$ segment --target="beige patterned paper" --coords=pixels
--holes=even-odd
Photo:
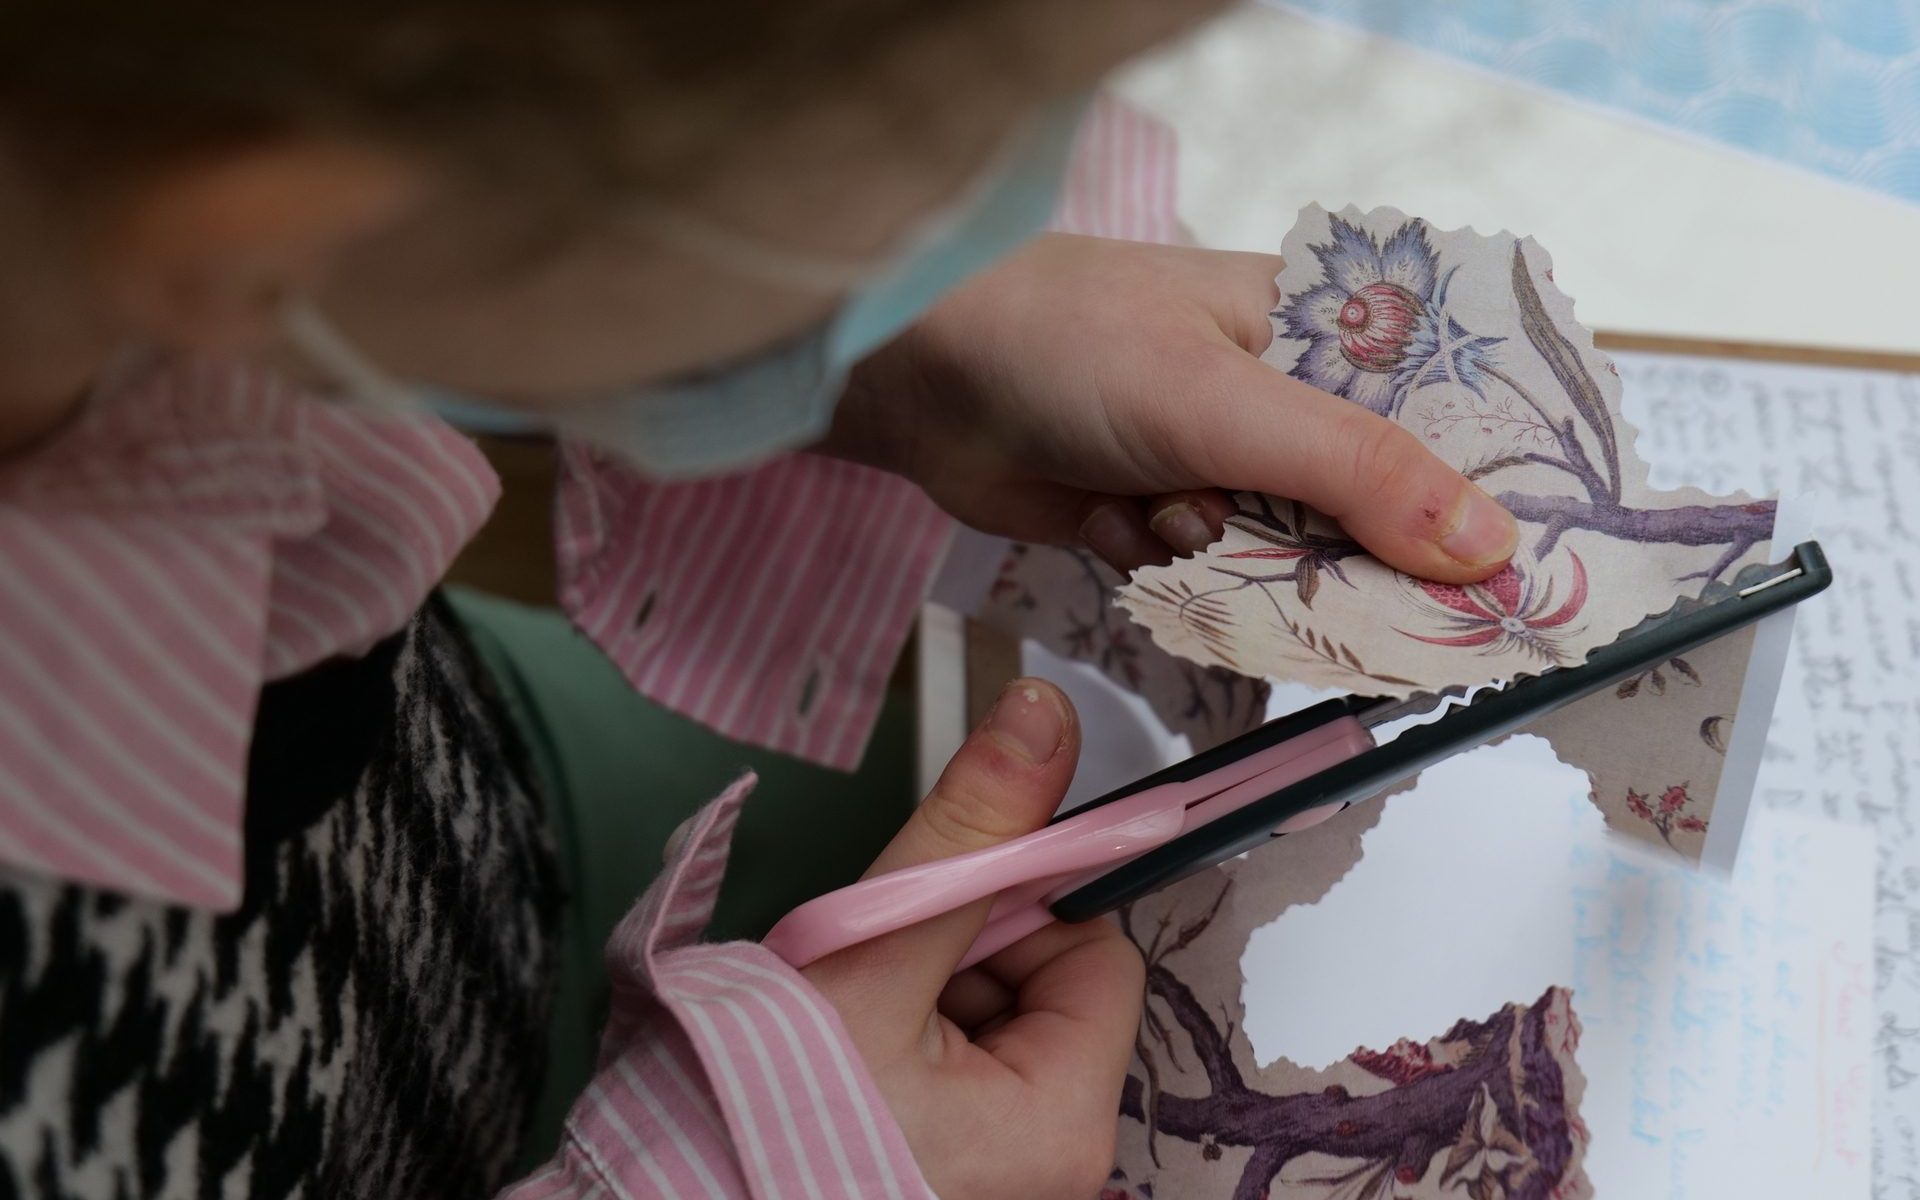
[[[1240,960],[1250,934],[1292,907],[1318,902],[1361,859],[1361,839],[1381,815],[1384,798],[1376,799],[1140,900],[1120,916],[1148,964],[1145,1016],[1123,1097],[1115,1171],[1100,1200],[1443,1200],[1508,1197],[1536,1200],[1584,1200],[1592,1194],[1583,1166],[1590,1136],[1578,1110],[1586,1086],[1577,1059],[1580,1031],[1571,994],[1564,987],[1512,1002],[1484,1018],[1465,1017],[1444,1030],[1407,1031],[1427,1038],[1360,1050],[1320,1070],[1282,1060],[1260,1065],[1244,1031]]]
[[[1285,241],[1269,364],[1397,421],[1500,500],[1522,523],[1522,546],[1512,565],[1484,583],[1463,588],[1413,580],[1370,557],[1328,518],[1296,503],[1246,493],[1222,541],[1203,554],[1137,572],[1120,594],[1122,605],[1167,649],[1203,665],[1378,695],[1485,682],[1575,663],[1648,615],[1763,556],[1772,530],[1773,502],[1651,487],[1620,409],[1620,381],[1555,284],[1547,252],[1530,239],[1438,229],[1390,209],[1330,214],[1316,206],[1305,210]]]
[[[1524,731],[1547,738],[1562,761],[1586,771],[1591,782],[1591,797],[1612,830],[1694,863],[1701,859],[1715,815],[1716,801],[1755,638],[1755,628],[1749,627],[1650,668],[1614,687],[1541,717]],[[1725,816],[1739,827],[1745,812]]]

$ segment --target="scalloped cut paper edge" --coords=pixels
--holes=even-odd
[[[1218,1081],[1207,1073],[1207,1061],[1230,1060],[1249,1091],[1245,1105],[1281,1099],[1315,1106],[1322,1136],[1351,1116],[1319,1102],[1335,1087],[1388,1115],[1433,1102],[1430,1086],[1378,1101],[1404,1085],[1389,1078],[1396,1065],[1427,1055],[1447,1061],[1462,1053],[1462,1037],[1510,1022],[1515,1029],[1544,1010],[1570,1023],[1577,1041],[1577,1009],[1567,987],[1550,985],[1535,1002],[1509,1001],[1481,1020],[1462,1014],[1418,1044],[1415,1031],[1395,1044],[1360,1048],[1316,1066],[1282,1055],[1262,1064],[1247,1037],[1242,959],[1250,936],[1295,908],[1317,906],[1357,868],[1389,799],[1411,792],[1418,781],[1409,780],[1321,824],[1287,836],[1251,854],[1201,872],[1137,903],[1124,915],[1123,926],[1152,964],[1161,965],[1190,990],[1198,1004],[1170,1008],[1150,973],[1148,1004],[1180,1050],[1169,1055],[1156,1039],[1152,1021],[1143,1025],[1120,1122],[1115,1174],[1105,1195],[1117,1200],[1145,1200],[1146,1196],[1227,1197],[1244,1183],[1246,1147],[1220,1145],[1209,1130],[1199,1139],[1162,1127],[1149,1136],[1144,1120],[1149,1079],[1186,1106],[1218,1104]],[[1552,1194],[1563,1200],[1587,1200],[1593,1193],[1584,1167],[1589,1141],[1580,1109],[1588,1083],[1574,1044],[1552,1054],[1562,1085],[1562,1110],[1574,1138]],[[1421,1178],[1384,1194],[1436,1200],[1465,1193],[1442,1185],[1446,1145],[1424,1160]],[[1298,1194],[1286,1181],[1317,1158],[1300,1154],[1269,1190],[1275,1200]],[[1466,1109],[1454,1103],[1432,1128],[1456,1129]],[[1213,1043],[1206,1061],[1189,1048],[1195,1034]]]
[[[1205,666],[1224,666],[1247,674],[1366,693],[1403,696],[1415,691],[1506,681],[1540,668],[1511,649],[1497,660],[1436,645],[1428,660],[1446,665],[1425,670],[1374,667],[1377,675],[1351,665],[1361,661],[1355,647],[1363,630],[1369,641],[1358,645],[1372,660],[1382,647],[1412,655],[1428,655],[1402,643],[1383,641],[1381,632],[1415,611],[1404,601],[1413,583],[1362,552],[1338,560],[1343,573],[1355,575],[1369,598],[1356,601],[1343,616],[1345,626],[1302,658],[1299,629],[1290,637],[1281,629],[1303,610],[1288,611],[1284,582],[1267,594],[1266,625],[1213,642],[1235,651],[1227,656],[1213,652],[1195,624],[1164,616],[1172,602],[1221,578],[1206,569],[1222,562],[1221,553],[1260,549],[1269,544],[1242,529],[1232,529],[1214,551],[1166,567],[1138,570],[1119,591],[1117,602],[1165,650]],[[1618,497],[1609,508],[1604,497],[1564,496],[1565,488],[1538,487],[1541,480],[1560,481],[1561,473],[1545,467],[1522,468],[1532,488],[1488,490],[1521,500],[1550,497],[1604,519],[1697,506],[1731,510],[1756,503],[1746,495],[1714,496],[1695,488],[1661,489],[1649,485],[1647,464],[1636,452],[1640,431],[1620,413],[1621,384],[1607,357],[1594,346],[1592,334],[1573,317],[1574,301],[1552,280],[1552,257],[1536,240],[1505,231],[1488,237],[1470,226],[1441,232],[1421,221],[1426,247],[1436,266],[1459,267],[1458,239],[1472,239],[1475,255],[1494,253],[1509,262],[1516,245],[1527,264],[1530,283],[1553,330],[1568,343],[1610,419],[1617,459]],[[1546,540],[1565,559],[1572,539],[1603,552],[1585,571],[1593,581],[1586,607],[1603,609],[1606,617],[1569,640],[1568,661],[1576,661],[1689,591],[1683,584],[1642,589],[1642,602],[1609,601],[1605,570],[1622,562],[1642,576],[1666,563],[1703,571],[1713,564],[1721,548],[1743,543],[1741,537],[1696,550],[1677,543],[1636,543],[1619,535],[1575,526],[1547,540],[1545,523],[1523,522],[1523,551]],[[1383,244],[1383,234],[1411,220],[1398,210],[1384,207],[1363,214],[1351,206],[1333,215],[1309,205],[1284,242],[1288,263],[1275,280],[1286,301],[1322,282],[1326,273],[1308,245],[1337,219],[1357,225]],[[1506,364],[1507,373],[1536,381],[1544,372],[1514,316],[1502,326],[1503,352],[1526,356],[1525,370]],[[1262,358],[1284,370],[1305,356],[1304,339],[1290,337],[1276,316],[1275,341]],[[1545,406],[1551,417],[1575,419],[1576,405],[1556,380]],[[1765,555],[1768,538],[1746,545],[1723,569],[1723,576]],[[1320,571],[1314,595],[1328,598],[1339,586]],[[1589,454],[1598,448],[1598,436],[1574,434]],[[1482,284],[1497,267],[1477,257]],[[1309,510],[1309,526],[1338,527]],[[1482,448],[1482,464],[1500,456],[1495,446]],[[1515,299],[1495,311],[1518,311]],[[1608,476],[1604,459],[1594,473]],[[1401,415],[1402,426],[1417,418]],[[1456,457],[1461,468],[1474,465]],[[1442,254],[1455,260],[1441,265]],[[1235,524],[1251,527],[1256,519]]]

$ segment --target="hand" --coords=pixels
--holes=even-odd
[[[985,901],[821,959],[804,972],[835,1006],[906,1136],[927,1181],[942,1200],[1084,1200],[1098,1191],[1111,1171],[1121,1089],[1140,1022],[1144,969],[1138,953],[1110,921],[1048,926],[955,977],[952,970],[983,926],[990,901]],[[949,764],[936,787],[868,871],[869,876],[1000,843],[1043,826],[1063,798],[1077,759],[1079,734],[1070,703],[1052,684],[1017,679]]]
[[[1218,537],[1234,506],[1223,491],[1261,491],[1298,499],[1339,520],[1349,534],[1390,565],[1424,578],[1462,583],[1488,577],[1509,559],[1519,535],[1510,515],[1401,427],[1258,361],[1269,340],[1279,257],[1049,234],[949,296],[911,330],[857,368],[825,449],[913,478],[950,512],[977,528],[1035,542],[1083,541],[1122,571],[1200,549]]]

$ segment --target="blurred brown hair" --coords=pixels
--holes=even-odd
[[[1007,17],[1023,0],[0,0],[0,127],[29,162],[69,184],[108,184],[171,160],[300,133],[366,138],[435,156],[503,185],[532,184],[548,197],[590,198],[638,187],[664,191],[699,173],[729,131],[776,114],[825,88],[898,87],[901,71],[875,69],[892,50],[945,22],[973,37],[993,38],[991,15]],[[892,96],[907,120],[916,98]],[[1005,69],[1021,69],[1017,47],[1010,47]]]

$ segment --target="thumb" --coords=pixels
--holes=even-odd
[[[1070,783],[1078,753],[1079,733],[1072,705],[1059,689],[1041,679],[1015,679],[1005,688],[989,714],[950,761],[936,785],[866,872],[868,877],[989,847],[1042,828],[1055,813]],[[919,1031],[959,961],[982,929],[992,902],[988,899],[839,952],[807,968],[816,982],[835,981],[829,991],[841,997],[857,992],[859,1007],[883,1007],[906,1023],[894,1027]]]
[[[1223,398],[1237,416],[1232,435],[1209,449],[1222,485],[1234,490],[1262,491],[1300,500],[1339,521],[1348,534],[1389,565],[1420,578],[1453,583],[1476,582],[1496,572],[1512,556],[1520,534],[1512,516],[1483,491],[1431,452],[1407,429],[1352,402],[1316,389],[1235,348]],[[1270,413],[1274,419],[1250,422],[1244,416],[1251,411]],[[1249,397],[1270,396],[1271,404],[1248,406]]]

